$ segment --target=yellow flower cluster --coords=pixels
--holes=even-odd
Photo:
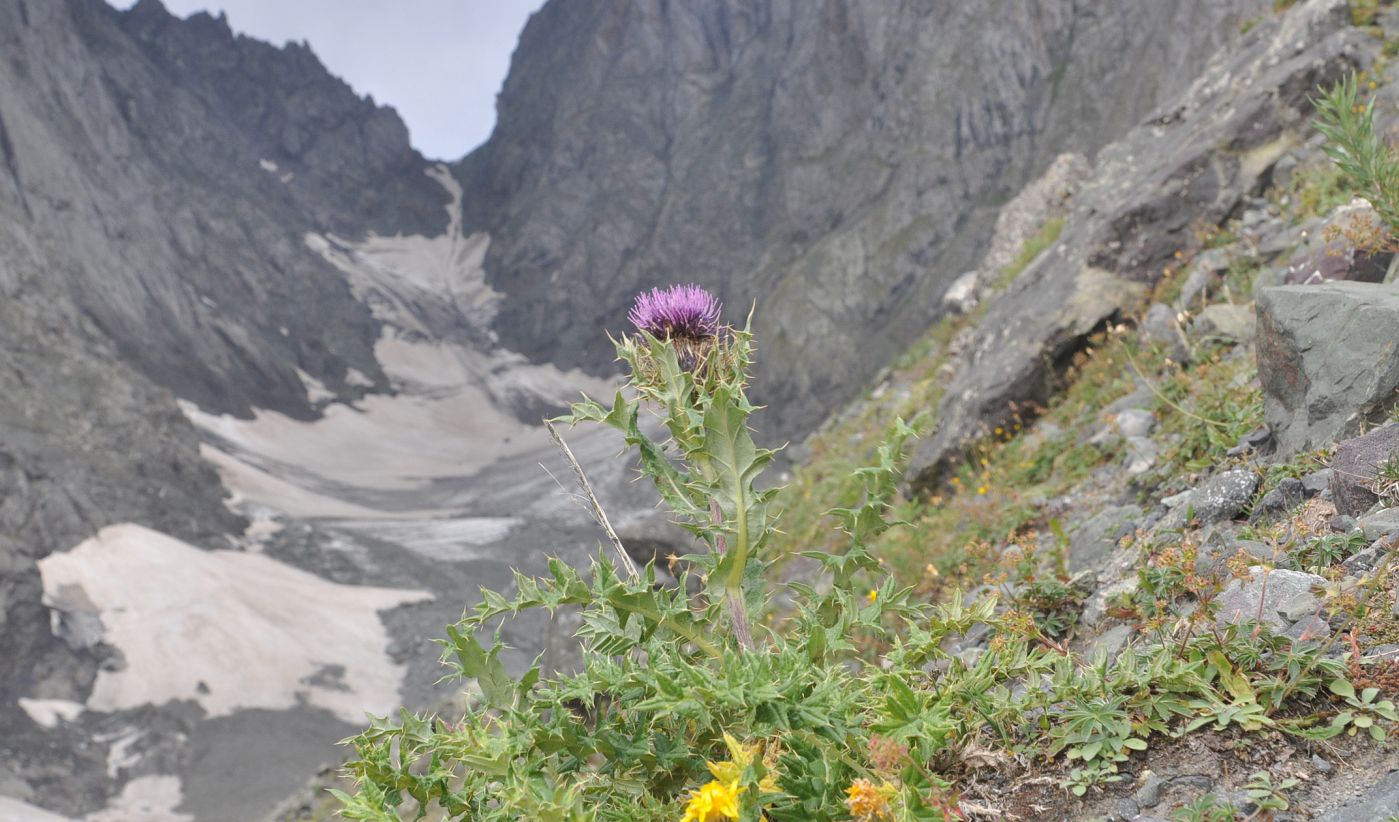
[[[883,781],[877,785],[871,780],[861,778],[855,780],[847,790],[847,804],[852,815],[859,822],[872,822],[890,818],[890,804],[898,790],[891,782]]]
[[[726,732],[723,737],[730,753],[730,760],[706,763],[714,779],[692,793],[680,822],[721,822],[739,819],[739,797],[746,788],[740,784],[744,770],[751,765],[760,748],[758,744],[744,745]],[[758,785],[762,793],[775,793],[780,791],[776,781],[775,770],[778,748],[770,744],[763,757],[763,763],[767,772]]]
[[[692,793],[681,822],[722,822],[726,820],[736,820],[739,816],[739,795],[744,789],[735,783],[726,783],[715,780],[706,784]]]

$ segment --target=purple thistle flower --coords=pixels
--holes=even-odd
[[[716,298],[697,284],[678,284],[663,288],[656,288],[638,295],[627,317],[637,328],[660,339],[706,340],[714,337],[718,332],[722,306]]]

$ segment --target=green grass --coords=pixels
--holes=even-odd
[[[1065,226],[1065,218],[1055,217],[1046,221],[1037,233],[1025,242],[1016,258],[1001,271],[996,286],[1002,288],[1012,282],[1043,252],[1052,246],[1058,240]]]
[[[1285,196],[1287,209],[1292,215],[1295,223],[1309,217],[1325,215],[1337,207],[1348,203],[1354,196],[1354,189],[1343,172],[1330,162],[1322,160],[1298,166],[1286,187],[1274,191],[1274,199],[1280,206]]]

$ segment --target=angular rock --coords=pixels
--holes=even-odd
[[[1230,263],[1229,253],[1223,249],[1210,249],[1200,254],[1192,261],[1178,297],[1175,304],[1177,308],[1184,310],[1197,310],[1204,307],[1206,301],[1223,281],[1223,276]]]
[[[949,310],[961,314],[965,314],[971,311],[979,301],[979,272],[971,271],[963,274],[951,283],[942,296],[943,305]]]
[[[1379,499],[1371,486],[1381,466],[1399,454],[1399,423],[1388,423],[1363,435],[1346,440],[1337,446],[1331,462],[1330,491],[1339,515],[1355,517],[1369,510]]]
[[[1283,613],[1311,612],[1320,602],[1320,598],[1312,592],[1312,587],[1324,585],[1325,580],[1317,575],[1283,569],[1270,570],[1260,566],[1252,566],[1247,579],[1233,579],[1216,600],[1217,609],[1216,622],[1219,626],[1257,621],[1279,632],[1285,631],[1295,622]]]
[[[1118,430],[1126,438],[1141,438],[1150,436],[1156,425],[1155,415],[1148,411],[1140,409],[1128,409],[1116,414],[1114,421]]]
[[[1215,304],[1207,306],[1191,323],[1190,334],[1194,340],[1218,340],[1237,343],[1249,343],[1253,341],[1255,333],[1255,311],[1248,306],[1228,304]]]
[[[1366,423],[1379,421],[1399,399],[1399,289],[1366,283],[1339,282],[1310,286],[1264,288],[1257,297],[1257,345],[1258,371],[1264,394],[1265,422],[1276,438],[1280,454],[1287,456],[1357,434]]]
[[[1134,531],[1143,514],[1142,508],[1134,505],[1106,508],[1080,523],[1069,525],[1069,565],[1073,572],[1104,566],[1104,559],[1110,560],[1107,566],[1115,566],[1115,560],[1123,553],[1118,550],[1119,541]]]
[[[1308,499],[1324,492],[1329,492],[1332,474],[1331,468],[1323,468],[1305,475],[1302,479],[1304,494]]]
[[[1263,22],[1238,50],[1220,55],[1212,70],[1221,82],[1196,85],[1114,146],[1100,153],[1095,171],[1072,200],[1072,210],[1053,253],[1042,254],[992,305],[940,403],[935,431],[917,446],[907,474],[916,493],[931,493],[980,432],[1005,424],[1020,408],[1045,403],[1093,334],[1132,315],[1180,249],[1191,246],[1190,225],[1223,223],[1237,205],[1265,182],[1267,170],[1287,148],[1280,138],[1285,128],[1300,127],[1311,110],[1308,100],[1314,89],[1351,70],[1351,59],[1368,47],[1349,23],[1343,2],[1299,4],[1277,21]]]
[[[1374,784],[1354,799],[1318,817],[1316,822],[1361,822],[1361,820],[1385,820],[1394,815],[1399,806],[1399,770],[1395,770],[1382,777]]]
[[[1384,509],[1358,518],[1358,525],[1363,531],[1368,540],[1377,540],[1395,534],[1399,534],[1399,508]]]
[[[1282,283],[1289,285],[1311,285],[1335,281],[1350,281],[1372,283],[1382,283],[1395,254],[1391,251],[1381,249],[1380,232],[1381,222],[1370,202],[1357,198],[1350,203],[1339,207],[1328,216],[1322,230],[1315,235],[1323,244],[1294,258],[1282,276]],[[1325,240],[1335,234],[1333,239]]]
[[[1305,487],[1301,480],[1289,477],[1281,480],[1277,486],[1265,494],[1254,508],[1250,519],[1258,519],[1269,516],[1274,516],[1286,513],[1300,506],[1306,500]]]
[[[1163,528],[1180,528],[1190,524],[1205,525],[1231,519],[1240,513],[1251,500],[1260,482],[1259,477],[1250,470],[1236,469],[1212,477],[1202,485],[1192,490],[1174,506],[1162,523]]]
[[[1177,320],[1176,312],[1162,303],[1153,303],[1148,309],[1141,323],[1141,328],[1147,339],[1165,347],[1168,356],[1178,362],[1184,362],[1188,357],[1188,345],[1184,334]]]
[[[1144,775],[1143,785],[1133,794],[1133,798],[1141,807],[1152,808],[1161,802],[1163,790],[1167,787],[1167,783],[1154,773],[1147,771]]]
[[[1145,473],[1153,468],[1159,455],[1159,449],[1151,439],[1144,437],[1129,437],[1126,442],[1126,452],[1123,463],[1124,468],[1129,476],[1138,476]]]

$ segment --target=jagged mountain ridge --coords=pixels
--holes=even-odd
[[[673,0],[546,4],[525,29],[499,104],[499,124],[490,141],[456,167],[467,194],[469,229],[489,232],[488,278],[507,297],[497,325],[504,342],[537,358],[599,370],[612,359],[596,329],[618,329],[629,295],[658,282],[696,279],[739,308],[757,300],[770,424],[785,438],[807,430],[863,384],[851,374],[872,375],[936,317],[940,292],[984,250],[996,207],[1067,149],[1091,154],[1189,82],[1244,16],[1259,13],[1266,3],[1182,0],[1107,4],[1052,0],[1023,3],[937,3],[673,2]]]

